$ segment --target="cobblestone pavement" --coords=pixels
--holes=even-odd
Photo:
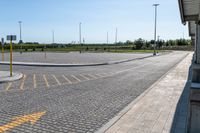
[[[137,102],[130,107],[128,111],[111,126],[107,129],[106,133],[182,133],[186,132],[187,122],[187,110],[189,98],[189,87],[190,81],[187,81],[190,65],[191,67],[192,54],[190,54],[182,61],[172,70],[163,77],[148,90],[142,97],[138,98]]]
[[[23,79],[12,83],[0,84],[0,131],[5,131],[10,133],[35,132],[39,133],[46,132],[51,133],[67,132],[90,133],[95,132],[121,111],[125,107],[136,98],[158,79],[177,63],[185,57],[188,52],[175,52],[168,54],[120,64],[104,66],[67,68],[51,68],[14,66],[14,71],[23,71],[24,75]],[[0,69],[8,70],[8,66],[4,66]]]
[[[25,52],[22,54],[21,54],[18,52],[14,52],[13,55],[13,61],[20,62],[34,62],[47,63],[51,63],[70,64],[82,64],[99,63],[103,63],[111,61],[127,60],[134,59],[140,57],[144,57],[152,55],[151,53],[144,53],[139,54],[127,53],[81,53],[81,54],[77,52],[63,53],[55,53],[47,52],[47,55],[45,59],[44,52]],[[9,53],[5,53],[5,61],[9,61]],[[0,53],[0,55],[0,61],[2,58]]]

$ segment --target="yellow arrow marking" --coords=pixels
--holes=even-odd
[[[5,125],[1,126],[0,127],[0,133],[3,132],[4,132],[20,125],[24,123],[29,122],[32,124],[34,124],[47,112],[37,112],[39,113],[29,114],[31,115],[26,115],[18,117],[15,118],[15,120]]]

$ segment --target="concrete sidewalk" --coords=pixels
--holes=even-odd
[[[191,64],[192,52],[182,61],[174,68],[172,69],[153,85],[134,101],[125,109],[121,112],[107,124],[103,128],[99,130],[99,132],[114,133],[168,133],[172,132],[179,133],[184,133],[187,127],[186,123],[187,119],[187,110],[189,94],[189,82],[187,82],[188,78],[189,68]]]
[[[8,71],[0,71],[0,83],[7,82],[15,81],[20,79],[24,76],[23,75],[22,73],[19,73],[15,72],[17,73],[12,73],[12,77],[10,77],[10,72]]]

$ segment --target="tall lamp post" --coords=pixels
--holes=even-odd
[[[20,52],[22,55],[22,42],[23,44],[22,40],[22,36],[21,27],[22,21],[17,22],[19,23],[20,34],[20,38],[19,42],[21,46],[20,47]]]
[[[79,43],[81,46],[82,42],[81,31],[81,27],[82,23],[79,23]]]
[[[54,30],[52,30],[52,44],[54,44]]]
[[[116,27],[115,40],[115,51],[117,51],[117,47],[118,37],[118,29]]]
[[[156,44],[156,39],[157,25],[157,6],[158,8],[159,4],[153,4],[153,5],[155,8],[155,24],[154,37],[154,51],[153,55],[156,55],[156,46],[157,42]]]
[[[109,42],[109,35],[107,31],[107,46]]]
[[[81,25],[82,27],[82,23],[80,21],[79,26],[79,42],[81,49],[80,48],[80,53],[82,53],[82,32],[81,34],[82,30],[81,27],[82,29]]]

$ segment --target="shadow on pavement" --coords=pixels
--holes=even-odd
[[[189,107],[189,103],[190,89],[191,82],[192,76],[192,68],[190,65],[188,77],[184,88],[182,93],[177,104],[175,112],[173,119],[172,125],[171,128],[170,133],[186,133],[188,126]]]

